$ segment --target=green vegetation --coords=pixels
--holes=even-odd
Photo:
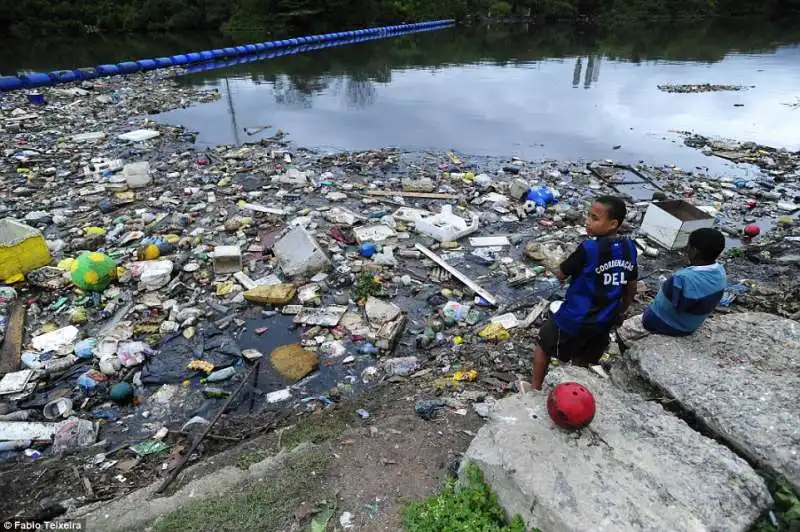
[[[288,530],[293,522],[294,511],[314,490],[318,489],[327,471],[329,460],[329,455],[317,448],[311,448],[296,456],[288,457],[278,473],[269,478],[245,487],[236,493],[209,500],[197,501],[159,519],[153,528],[156,532],[180,532],[218,530],[277,532]]]
[[[540,19],[597,19],[609,21],[632,20],[669,20],[692,19],[720,16],[753,16],[776,17],[800,10],[800,0],[765,0],[758,2],[751,0],[231,0],[66,0],[58,2],[43,0],[0,0],[0,34],[22,37],[60,33],[73,34],[98,32],[109,33],[158,31],[216,30],[222,28],[230,32],[251,31],[262,36],[319,31],[440,18],[454,18],[458,20],[515,17],[530,17]]]
[[[404,529],[408,532],[525,532],[525,525],[520,516],[515,516],[508,524],[504,511],[498,502],[496,494],[487,485],[480,469],[474,464],[468,464],[466,472],[466,485],[462,487],[453,479],[448,479],[439,493],[422,502],[410,503],[405,509],[403,515]]]
[[[773,482],[768,482],[775,501],[775,508],[773,512],[777,526],[773,522],[769,516],[764,516],[754,527],[753,532],[793,532],[800,531],[800,494],[794,491],[789,481],[782,477]]]

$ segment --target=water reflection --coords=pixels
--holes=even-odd
[[[592,83],[598,83],[600,68],[603,57],[599,55],[592,54],[587,57],[587,65],[583,87],[585,89],[589,89]],[[572,83],[573,88],[578,88],[580,84],[581,75],[583,64],[583,57],[576,58],[575,67],[573,72]]]

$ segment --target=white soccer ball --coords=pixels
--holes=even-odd
[[[534,201],[528,200],[524,203],[523,209],[527,215],[531,215],[537,212],[537,205]]]

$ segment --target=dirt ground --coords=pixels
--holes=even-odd
[[[456,472],[462,454],[467,448],[482,421],[472,412],[465,416],[448,412],[438,421],[426,421],[411,413],[400,413],[379,418],[369,427],[347,435],[331,445],[333,460],[324,489],[337,495],[337,507],[352,514],[353,530],[374,531],[396,531],[401,529],[401,512],[405,503],[426,498],[439,487],[447,474]]]

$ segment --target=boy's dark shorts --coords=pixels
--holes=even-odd
[[[571,336],[560,330],[550,317],[542,326],[539,331],[539,344],[549,357],[555,357],[564,362],[572,362],[578,365],[593,365],[597,364],[609,345],[609,337],[610,329],[599,327],[585,328],[577,334]]]

